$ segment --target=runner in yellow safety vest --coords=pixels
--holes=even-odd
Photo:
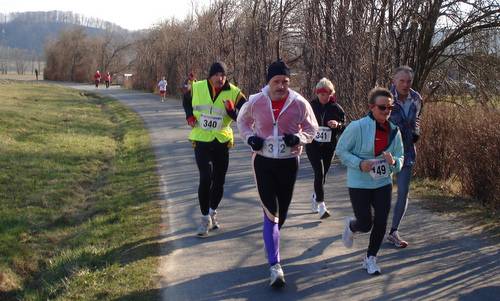
[[[193,144],[196,162],[199,170],[200,176],[198,191],[199,204],[202,215],[201,222],[197,234],[202,237],[207,237],[209,230],[218,229],[220,226],[216,217],[218,207],[223,195],[223,187],[228,166],[229,154],[228,150],[234,144],[233,132],[230,126],[231,122],[236,120],[238,112],[246,100],[239,88],[227,81],[226,72],[227,68],[223,62],[215,62],[210,67],[208,79],[193,83],[191,94],[184,97],[183,104],[187,122],[192,128],[189,137]]]

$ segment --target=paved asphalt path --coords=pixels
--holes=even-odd
[[[399,251],[384,242],[378,257],[383,275],[370,277],[360,266],[368,243],[368,234],[356,235],[353,249],[344,248],[341,241],[344,217],[352,214],[345,182],[345,169],[337,163],[333,165],[326,187],[327,205],[333,216],[321,222],[316,215],[309,212],[313,178],[312,170],[305,154],[301,158],[299,174],[289,215],[281,235],[281,257],[287,285],[284,289],[275,290],[268,287],[269,268],[266,262],[261,231],[263,219],[251,169],[249,148],[244,145],[235,130],[236,147],[230,151],[230,164],[226,179],[224,196],[218,211],[222,229],[210,233],[209,238],[199,238],[195,236],[200,214],[197,198],[198,173],[191,144],[187,139],[189,131],[179,99],[170,99],[162,104],[156,95],[112,87],[108,89],[96,89],[91,86],[70,85],[75,88],[84,89],[114,97],[137,112],[143,118],[151,136],[161,178],[164,230],[162,241],[161,265],[158,270],[161,277],[160,290],[163,300],[408,300],[500,300],[500,269],[499,242],[497,237],[489,237],[462,223],[448,221],[447,217],[434,214],[419,207],[416,200],[412,200],[400,230],[411,246]]]

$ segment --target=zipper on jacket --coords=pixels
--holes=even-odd
[[[326,113],[326,108],[325,106],[323,114],[321,116],[321,126],[324,126],[324,120]]]
[[[278,156],[279,147],[278,139],[278,125],[276,120],[273,124],[273,137],[275,145],[276,146],[278,146],[278,147],[273,148],[273,157],[277,158]]]
[[[400,103],[399,100],[394,103],[397,105],[398,105],[400,111],[404,121],[407,121],[408,117],[407,117],[403,107]],[[407,101],[409,100],[404,100]],[[410,108],[411,110],[411,107]]]
[[[279,146],[278,141],[278,122],[279,118],[282,114],[290,105],[293,101],[293,100],[288,101],[288,104],[287,102],[290,98],[290,91],[287,98],[286,102],[285,100],[285,105],[281,110],[276,119],[275,120],[274,115],[272,107],[272,100],[269,95],[265,95],[268,97],[269,101],[269,106],[271,115],[273,122],[273,137],[274,145],[278,145],[278,148],[273,148],[273,157],[276,158],[278,157]]]

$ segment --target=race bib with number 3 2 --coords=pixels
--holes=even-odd
[[[264,143],[262,151],[265,157],[276,158],[286,157],[290,156],[291,152],[291,148],[289,147],[284,143],[283,136],[278,136],[278,139],[275,140],[273,137],[270,137],[265,140]]]

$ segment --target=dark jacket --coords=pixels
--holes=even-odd
[[[341,134],[345,127],[345,113],[342,107],[335,101],[331,101],[324,105],[320,103],[318,98],[316,96],[310,103],[313,110],[319,126],[328,127],[327,122],[330,120],[335,120],[341,123],[341,125],[335,129],[332,129],[332,134],[330,143],[336,145],[337,141],[337,137]],[[314,139],[312,143],[320,143],[316,141]]]
[[[408,101],[412,101],[408,114],[407,116],[405,113],[403,107],[400,101],[398,101],[398,94],[393,84],[390,90],[394,97],[394,104],[395,106],[391,113],[389,120],[396,125],[397,125],[401,132],[404,149],[404,166],[414,166],[416,159],[416,153],[415,142],[420,138],[420,117],[422,110],[422,99],[419,93],[411,89],[410,92]]]

